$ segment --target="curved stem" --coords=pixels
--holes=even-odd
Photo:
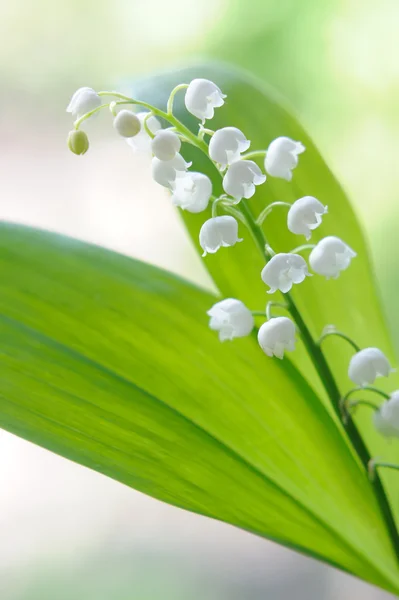
[[[145,115],[145,116],[143,120],[143,127],[145,131],[150,138],[150,139],[154,139],[155,135],[150,129],[149,129],[147,120],[153,116],[153,112],[151,111]]]
[[[271,313],[271,309],[274,307],[280,307],[286,309],[287,309],[287,305],[279,302],[271,301],[267,303],[266,310],[266,314],[267,320],[270,320],[272,318]]]
[[[175,96],[178,91],[188,88],[188,84],[179,84],[172,90],[167,103],[167,114],[172,116],[173,112],[173,105]]]
[[[372,402],[371,401],[359,399],[359,400],[350,401],[347,407],[348,409],[354,408],[359,405],[366,406],[373,409],[374,410],[378,410],[379,407]]]
[[[317,342],[317,345],[320,346],[325,339],[330,336],[335,336],[333,335],[340,337],[345,340],[354,348],[356,352],[359,352],[361,349],[348,335],[343,333],[339,331],[329,331],[325,333],[321,336]]]
[[[359,387],[353,388],[346,393],[342,398],[342,402],[346,402],[350,397],[353,393],[360,391],[361,392],[367,391],[371,391],[382,396],[383,398],[388,399],[390,398],[390,394],[387,393],[373,386],[366,386],[362,387]]]
[[[377,476],[378,478],[377,472],[377,468],[381,467],[390,469],[399,470],[399,465],[394,463],[387,462],[378,460],[379,459],[371,459],[368,464],[368,470],[370,479],[373,483],[375,480]]]
[[[255,158],[264,158],[266,155],[266,150],[263,150],[259,151],[252,151],[242,155],[241,158],[245,160],[247,160]]]
[[[256,225],[261,226],[266,218],[272,211],[274,207],[280,206],[291,207],[290,203],[279,201],[277,201],[272,203],[263,209],[259,215],[256,220]]]
[[[297,247],[290,251],[290,253],[297,253],[301,252],[305,250],[311,250],[315,248],[315,244],[305,244]]]

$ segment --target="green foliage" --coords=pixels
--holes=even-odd
[[[238,526],[321,559],[391,591],[399,591],[397,564],[387,529],[368,478],[333,411],[303,348],[282,362],[263,356],[254,337],[222,345],[207,325],[206,311],[216,299],[212,295],[156,268],[92,246],[44,232],[4,224],[0,226],[0,346],[2,373],[0,384],[0,425],[8,430],[159,499]],[[314,276],[296,288],[294,296],[314,336],[328,323],[333,323],[364,345],[376,345],[389,350],[389,344],[375,293],[363,238],[344,194],[302,128],[268,92],[224,69],[200,69],[156,79],[142,89],[141,99],[153,99],[153,90],[162,91],[158,101],[164,103],[173,84],[200,74],[216,81],[228,95],[228,103],[216,113],[215,126],[234,125],[244,130],[256,149],[264,147],[277,135],[288,135],[305,143],[307,148],[291,184],[270,179],[249,203],[255,214],[274,199],[290,201],[308,193],[317,196],[331,210],[314,239],[332,233],[339,235],[360,254],[349,271],[330,283]],[[248,234],[244,231],[245,242],[206,258],[206,265],[222,295],[242,298],[252,309],[263,309],[267,298],[259,275],[263,262]],[[273,248],[288,251],[300,242],[284,226],[285,214],[277,212],[265,222]],[[326,354],[344,393],[349,384],[345,371],[350,353],[342,340],[326,341]],[[359,411],[360,425],[373,453],[394,460],[396,452],[375,436]],[[217,191],[221,178],[195,150],[186,156],[195,160],[195,169],[211,174]],[[184,215],[188,230],[197,244],[198,231],[206,215]],[[394,475],[384,480],[392,499],[398,489]]]

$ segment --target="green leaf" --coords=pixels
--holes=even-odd
[[[367,476],[342,435],[340,428],[293,364],[266,358],[251,338],[223,345],[207,326],[206,312],[215,297],[161,270],[93,246],[45,232],[4,224],[0,225],[0,358],[2,369],[0,384],[0,424],[3,428],[164,501],[233,524],[326,561],[393,592],[399,590],[399,581],[393,549]]]
[[[336,235],[350,245],[358,254],[348,270],[336,280],[327,280],[315,275],[293,289],[293,297],[315,340],[319,337],[325,325],[332,324],[355,340],[360,347],[375,346],[381,348],[396,365],[396,361],[377,293],[367,245],[357,219],[343,190],[321,156],[311,138],[277,95],[252,77],[224,65],[212,65],[208,64],[164,74],[136,84],[134,90],[136,96],[164,107],[170,91],[177,83],[187,82],[196,77],[208,78],[216,82],[227,96],[224,106],[215,110],[215,117],[206,125],[215,129],[225,126],[235,126],[242,130],[251,141],[251,150],[266,149],[272,140],[282,135],[301,141],[306,146],[306,152],[300,155],[299,166],[294,170],[292,183],[269,177],[264,185],[258,187],[255,195],[248,203],[254,215],[258,215],[264,207],[276,200],[291,202],[305,195],[313,195],[330,208],[321,226],[313,232],[311,242],[316,242],[327,235]],[[204,263],[223,297],[238,297],[254,310],[262,310],[269,299],[283,300],[278,294],[269,297],[259,274],[265,263],[243,224],[239,232],[244,242],[206,257]],[[376,432],[372,424],[370,412],[366,409],[357,411],[355,420],[373,456],[399,463],[399,444],[390,444]],[[304,237],[291,234],[286,227],[286,209],[279,207],[265,221],[264,228],[273,250],[286,252],[305,242]],[[324,342],[323,349],[343,394],[353,386],[347,375],[348,362],[354,350],[342,340],[330,338]],[[290,356],[329,410],[330,405],[319,377],[310,362],[304,347],[300,347]],[[186,158],[193,161],[193,170],[207,173],[212,178],[215,192],[221,192],[221,178],[205,155],[192,146],[184,145],[183,153]],[[399,476],[385,469],[381,474],[398,527],[399,525]],[[203,221],[211,216],[210,211],[195,215],[185,212],[181,215],[199,252],[198,234]],[[181,94],[175,101],[175,115],[196,133],[198,129],[198,121],[186,112]],[[378,386],[387,391],[399,388],[399,373],[386,380],[378,379]],[[364,397],[377,398],[364,392]]]

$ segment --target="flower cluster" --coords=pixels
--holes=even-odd
[[[298,321],[298,313],[290,293],[292,285],[299,285],[314,274],[330,279],[335,279],[350,266],[357,253],[339,237],[326,236],[316,244],[305,244],[290,252],[275,253],[268,243],[263,228],[266,217],[278,206],[288,208],[285,225],[292,234],[302,236],[309,242],[314,230],[320,226],[329,209],[318,199],[312,196],[304,196],[290,204],[286,202],[272,202],[255,218],[246,202],[255,195],[257,186],[265,184],[267,176],[279,178],[290,182],[305,147],[302,143],[285,136],[272,140],[265,150],[250,151],[251,142],[241,130],[231,125],[215,130],[205,128],[205,121],[213,119],[215,110],[223,106],[227,97],[214,82],[204,79],[195,79],[188,84],[178,85],[170,94],[166,111],[115,92],[97,92],[87,87],[79,89],[73,96],[67,109],[75,118],[74,129],[68,136],[68,146],[74,154],[83,155],[89,148],[87,134],[79,128],[85,120],[104,108],[108,108],[113,116],[114,129],[134,150],[146,150],[152,153],[151,171],[154,181],[168,190],[173,205],[192,213],[202,213],[212,204],[211,217],[204,221],[199,232],[199,243],[204,255],[217,253],[223,247],[231,247],[243,241],[239,234],[239,221],[250,231],[254,238],[263,240],[261,251],[266,263],[260,274],[269,294],[279,292],[285,296],[286,303],[267,302],[266,311],[251,311],[240,299],[228,298],[215,303],[208,311],[210,328],[217,332],[221,341],[249,336],[255,328],[255,317],[263,315],[267,319],[258,329],[257,336],[260,347],[267,356],[283,359],[285,352],[295,351],[297,332],[305,336],[302,320]],[[350,341],[357,350],[348,367],[348,376],[359,387],[351,390],[343,400],[343,408],[347,414],[362,401],[348,402],[351,392],[370,386],[378,376],[388,376],[392,370],[386,356],[377,348],[360,349],[346,336],[330,328],[317,341],[308,338],[306,346],[315,365],[325,360],[320,344],[328,335],[339,335]],[[385,436],[399,436],[399,391],[395,391],[380,408],[375,407],[374,426]],[[211,178],[192,169],[192,163],[185,160],[181,152],[183,144],[192,144],[204,153],[219,173],[224,194],[214,196]],[[173,112],[174,96],[183,90],[186,110],[201,121],[196,135],[177,119]],[[276,304],[286,311],[287,316],[272,316],[271,311]],[[142,107],[143,112],[134,112],[126,108],[127,104]],[[112,102],[103,103],[102,96],[113,96]],[[311,250],[307,261],[300,253]]]

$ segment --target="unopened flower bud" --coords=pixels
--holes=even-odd
[[[295,325],[292,320],[287,317],[276,317],[270,319],[261,326],[258,333],[258,342],[264,352],[270,357],[275,356],[280,359],[283,359],[285,351],[294,351],[296,339],[295,340],[296,330]]]
[[[163,161],[172,160],[175,156],[180,150],[181,146],[181,141],[177,134],[171,131],[165,130],[159,130],[156,134],[151,144],[152,151],[155,157]]]
[[[236,299],[228,298],[214,304],[207,314],[211,317],[209,325],[211,329],[219,332],[219,337],[220,341],[230,340],[237,338],[248,336],[251,332],[254,326],[254,319],[250,310],[240,301]]]
[[[327,206],[323,206],[319,200],[311,196],[306,196],[295,201],[289,210],[287,218],[287,224],[288,228],[292,233],[305,236],[308,241],[311,236],[311,231],[317,228],[322,223],[322,215],[328,212]]]
[[[292,176],[292,170],[298,165],[298,155],[305,151],[305,147],[299,142],[296,142],[287,137],[280,137],[271,142],[267,151],[265,159],[265,170],[270,176],[284,179],[291,182]]]
[[[180,154],[176,154],[172,160],[166,161],[162,161],[155,157],[152,160],[152,177],[157,183],[165,187],[171,188],[177,177],[184,175],[191,163],[187,163]]]
[[[238,160],[230,165],[223,179],[223,188],[226,193],[239,201],[243,198],[250,199],[255,193],[255,186],[262,184],[266,181],[266,177],[255,162],[250,160]]]
[[[212,192],[212,184],[210,178],[201,173],[189,172],[187,174],[177,177],[172,185],[173,192],[172,199],[172,203],[191,213],[198,213],[203,211],[207,208]]]
[[[89,148],[89,141],[87,136],[85,132],[81,130],[73,130],[69,132],[67,142],[68,147],[74,154],[78,155],[82,155],[86,153]]]
[[[77,119],[100,106],[102,102],[100,96],[92,88],[86,87],[82,87],[75,92],[71,99],[66,111],[72,114],[74,119]]]
[[[389,399],[385,401],[375,413],[374,412],[373,419],[374,425],[379,433],[386,437],[399,437],[399,390],[396,390],[391,394]]]
[[[240,159],[241,153],[247,150],[250,146],[250,142],[240,130],[234,127],[226,127],[216,131],[211,138],[209,145],[209,155],[212,160],[220,164],[222,169],[226,168],[226,166]]]
[[[224,103],[224,98],[226,98],[217,85],[211,81],[204,79],[194,79],[188,86],[185,96],[185,105],[188,111],[199,119],[204,123],[206,119],[212,119],[214,115],[214,108],[221,107]]]
[[[388,377],[391,372],[393,371],[387,358],[380,349],[371,347],[362,350],[358,352],[351,358],[348,370],[348,376],[354,383],[360,386],[372,385],[377,377]]]
[[[303,257],[297,254],[287,253],[279,253],[272,257],[263,269],[261,273],[261,277],[265,284],[269,285],[270,289],[267,293],[271,294],[279,290],[283,293],[288,293],[291,289],[293,284],[297,284],[303,282],[306,276],[310,276],[306,262]]]
[[[124,109],[120,111],[116,116],[113,123],[115,129],[122,137],[129,138],[136,136],[140,132],[141,128],[141,124],[139,119],[136,114],[129,110]]]
[[[222,247],[232,246],[241,241],[238,237],[238,224],[235,218],[231,216],[226,215],[208,219],[202,226],[199,235],[199,241],[201,246],[204,251],[203,256],[206,256],[207,253],[214,253]]]
[[[345,243],[340,238],[333,236],[329,236],[319,241],[309,256],[309,263],[313,271],[318,274],[326,277],[327,279],[332,278],[336,279],[339,275],[341,271],[346,270],[349,266],[353,258],[356,257],[356,253]]]

